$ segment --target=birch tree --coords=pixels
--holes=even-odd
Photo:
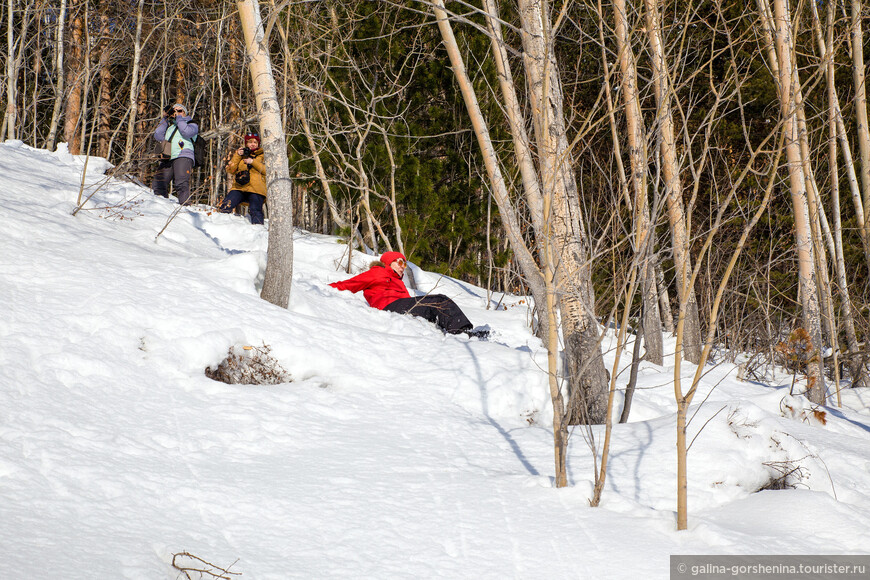
[[[14,43],[15,35],[14,23],[15,5],[13,0],[8,0],[7,11],[7,42],[6,75],[6,86],[7,104],[5,112],[4,124],[6,131],[5,139],[15,139],[16,117],[16,85],[17,73],[15,69],[15,47]]]
[[[52,151],[55,149],[57,133],[64,93],[64,55],[65,49],[64,36],[67,4],[67,0],[61,0],[60,9],[57,24],[56,49],[57,57],[55,63],[55,72],[56,78],[55,91],[55,95],[49,129],[49,133],[46,142],[46,148]]]
[[[646,358],[655,364],[663,364],[663,339],[654,264],[652,256],[654,247],[654,234],[648,198],[648,152],[644,124],[638,96],[638,77],[635,59],[631,43],[631,26],[629,22],[625,0],[613,0],[615,33],[619,66],[622,76],[621,86],[627,129],[628,154],[630,165],[630,180],[634,194],[634,218],[635,226],[634,245],[635,251],[642,256],[640,277],[643,306],[643,333],[646,349]],[[675,184],[671,179],[670,186],[674,188]]]
[[[773,49],[771,53],[772,63],[775,67],[777,89],[783,121],[782,127],[795,226],[794,230],[798,264],[798,277],[803,326],[810,336],[812,348],[807,366],[808,396],[816,404],[824,404],[826,399],[824,379],[823,340],[818,280],[816,276],[816,257],[814,249],[804,158],[801,151],[801,141],[798,109],[799,105],[797,90],[799,84],[795,63],[791,14],[786,0],[773,0],[772,18],[765,18],[765,14],[771,14],[767,0],[758,0],[763,22],[772,22]]]
[[[859,146],[860,160],[860,176],[863,194],[864,213],[863,218],[865,230],[870,227],[870,171],[870,120],[868,120],[866,82],[866,72],[863,54],[864,50],[862,21],[864,13],[864,5],[861,0],[850,0],[850,24],[853,82],[855,94],[853,103],[857,125],[857,138]],[[870,233],[866,231],[864,235],[870,237]]]
[[[672,108],[672,96],[671,73],[663,39],[660,11],[661,0],[644,0],[647,32],[653,75],[653,83],[657,107],[656,116],[659,135],[658,144],[663,176],[664,192],[667,205],[676,275],[676,286],[680,303],[686,305],[679,315],[685,317],[683,344],[685,359],[695,364],[699,363],[701,351],[701,333],[697,301],[693,287],[688,287],[688,279],[692,269],[689,247],[689,238],[683,201],[683,190]]]
[[[289,304],[293,267],[292,183],[290,179],[285,137],[270,56],[267,48],[258,0],[240,0],[237,5],[244,36],[259,120],[261,141],[265,153],[266,175],[269,209],[269,235],[265,276],[261,298],[284,308]]]
[[[547,304],[548,296],[554,292],[557,298],[562,344],[568,362],[563,376],[569,381],[569,401],[561,424],[603,423],[607,396],[607,380],[600,349],[598,324],[594,317],[594,296],[591,286],[591,272],[571,153],[562,107],[563,99],[560,76],[555,55],[549,3],[536,0],[520,0],[517,5],[524,55],[522,72],[529,90],[529,117],[525,116],[520,105],[507,57],[504,40],[500,33],[501,21],[494,2],[484,2],[484,11],[498,72],[502,98],[514,145],[514,159],[521,171],[524,194],[538,246],[538,263],[526,246],[518,227],[520,221],[499,168],[500,161],[491,143],[487,127],[466,73],[443,2],[436,0],[433,4],[439,27],[479,141],[503,224],[539,304]],[[525,132],[526,123],[534,129],[537,164],[530,153],[532,140]],[[548,290],[548,268],[552,269],[552,290]],[[544,337],[556,330],[544,326]]]

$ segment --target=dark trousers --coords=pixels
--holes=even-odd
[[[252,224],[264,224],[264,218],[263,205],[265,201],[265,196],[251,192],[245,192],[238,190],[231,190],[220,204],[219,208],[222,213],[231,213],[241,202],[247,202],[249,205],[248,211],[250,218]]]
[[[152,188],[155,194],[168,199],[169,184],[173,181],[176,195],[181,205],[187,205],[190,199],[190,190],[189,181],[194,161],[185,157],[179,157],[173,160],[161,160],[157,170],[152,181]]]
[[[438,294],[419,297],[413,297],[397,299],[386,306],[383,310],[404,314],[410,314],[421,317],[433,323],[444,332],[455,334],[472,329],[473,325],[452,299],[443,295]]]

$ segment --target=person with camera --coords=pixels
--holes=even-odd
[[[249,134],[244,137],[245,146],[236,151],[227,166],[227,171],[230,176],[229,192],[219,206],[219,210],[223,213],[230,213],[241,203],[249,203],[248,212],[252,224],[264,224],[263,206],[266,199],[266,168],[264,162],[264,152],[260,145],[260,137],[256,134]]]
[[[177,198],[181,205],[187,205],[190,199],[190,190],[189,181],[195,158],[193,141],[198,135],[198,125],[191,121],[192,117],[188,115],[186,107],[182,104],[178,103],[166,107],[163,112],[163,118],[154,133],[154,139],[162,144],[160,152],[161,157],[158,168],[152,180],[152,188],[155,194],[168,199],[169,183],[173,182]]]

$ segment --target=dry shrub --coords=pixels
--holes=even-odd
[[[233,346],[229,348],[227,356],[216,368],[209,367],[205,368],[205,375],[214,380],[228,384],[271,385],[292,382],[292,376],[270,354],[271,348],[265,344],[261,347],[249,346]]]
[[[762,463],[770,470],[770,479],[765,485],[760,487],[757,491],[783,490],[794,489],[807,477],[806,470],[799,463],[800,460],[788,460],[784,461],[770,461]]]
[[[817,405],[812,405],[810,409],[801,407],[797,404],[791,404],[785,397],[780,403],[780,408],[782,416],[789,418],[796,419],[811,424],[816,423],[825,426],[827,423],[827,412]]]
[[[809,333],[803,328],[799,327],[791,332],[787,341],[781,342],[776,345],[775,350],[781,364],[789,370],[796,371],[805,372],[808,364],[816,360],[815,353]]]
[[[232,576],[241,576],[241,572],[231,572],[230,570],[238,561],[238,559],[225,569],[221,567],[210,563],[186,551],[173,554],[172,564],[173,568],[180,571],[178,578],[184,578],[188,580],[200,580],[204,579],[227,580],[234,580]]]

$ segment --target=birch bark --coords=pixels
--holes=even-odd
[[[284,308],[289,305],[293,268],[293,243],[292,188],[282,118],[269,54],[264,42],[264,33],[258,0],[239,0],[238,9],[244,35],[260,125],[261,144],[265,152],[266,175],[269,209],[269,232],[266,270],[261,298]]]
[[[797,112],[797,96],[794,91],[795,77],[790,12],[786,0],[773,0],[775,47],[779,70],[778,89],[783,120],[783,130],[785,137],[785,148],[795,223],[795,236],[798,259],[799,285],[803,324],[811,339],[813,352],[807,366],[808,396],[815,403],[824,404],[826,400],[823,368],[822,351],[823,344],[819,298],[816,274],[809,206],[799,132],[799,118]]]
[[[630,29],[627,16],[625,0],[614,0],[615,32],[619,62],[622,75],[622,93],[627,126],[628,153],[630,161],[630,178],[635,196],[634,206],[635,234],[635,251],[643,256],[641,267],[641,284],[644,307],[643,315],[645,358],[654,364],[663,365],[663,343],[661,321],[652,255],[653,245],[653,233],[649,210],[647,174],[648,154],[645,131],[637,93],[637,70],[631,46]]]
[[[653,72],[653,81],[657,106],[657,124],[660,135],[659,147],[674,259],[677,291],[680,307],[678,316],[685,317],[683,344],[683,354],[687,360],[695,364],[699,363],[701,352],[701,334],[697,300],[693,288],[688,287],[688,280],[692,269],[689,251],[689,234],[687,230],[683,198],[683,191],[671,103],[672,91],[669,67],[662,38],[660,11],[660,0],[644,0],[647,32]]]
[[[46,147],[49,151],[53,151],[55,147],[61,107],[64,95],[64,81],[65,77],[64,64],[64,54],[65,50],[64,39],[67,0],[61,0],[60,11],[58,18],[56,45],[57,56],[55,66],[57,81],[55,89],[55,96]]]

